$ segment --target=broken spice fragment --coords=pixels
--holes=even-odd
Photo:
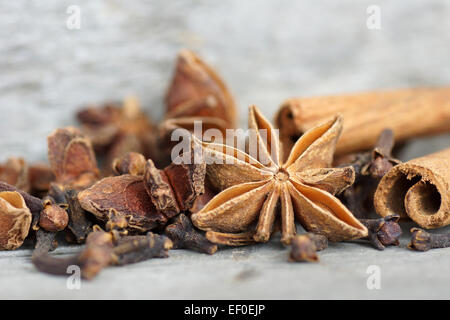
[[[31,224],[32,218],[31,212],[27,206],[24,199],[21,194],[15,191],[4,191],[0,193],[0,250],[13,250],[19,248],[23,243],[29,232]]]
[[[44,208],[40,214],[39,225],[41,227],[47,231],[51,232],[55,232],[64,230],[67,226],[69,221],[69,217],[67,211],[67,205],[60,205],[56,204],[52,198],[48,197],[44,199],[43,204]]]
[[[129,152],[121,157],[117,158],[113,161],[112,168],[115,174],[120,175],[125,174],[129,174],[138,176],[142,176],[144,174],[145,170],[146,161],[145,157],[141,154],[134,152]]]
[[[153,126],[150,119],[141,109],[138,100],[134,97],[127,97],[122,104],[111,103],[100,106],[89,106],[78,113],[77,116],[82,125],[82,132],[90,138],[97,152],[106,155],[105,171],[109,173],[114,159],[119,158],[130,152],[140,153],[147,157],[155,156],[152,152],[155,142]]]
[[[99,175],[95,155],[90,140],[87,138],[77,129],[69,127],[70,128],[59,129],[55,130],[48,138],[48,157],[51,167],[56,178],[56,182],[64,186],[69,186],[76,189],[83,189],[90,186],[98,179]]]
[[[114,209],[119,215],[128,217],[128,229],[132,232],[144,232],[153,229],[158,226],[163,225],[167,222],[167,217],[157,210],[146,191],[142,177],[130,175],[123,175],[119,176],[105,178],[96,183],[90,188],[83,191],[78,194],[78,199],[80,204],[83,209],[91,213],[100,220],[106,222],[108,221],[110,209]]]
[[[6,162],[0,165],[0,180],[14,186],[19,189],[29,193],[30,189],[29,172],[29,168],[25,160],[21,158],[9,158]]]

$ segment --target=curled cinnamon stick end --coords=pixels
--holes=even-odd
[[[442,227],[450,224],[450,172],[447,165],[450,161],[450,148],[424,157],[418,158],[396,166],[381,180],[375,194],[374,203],[377,213],[384,217],[394,214],[398,214],[402,217],[409,217],[420,226],[427,229]]]
[[[396,143],[414,137],[450,131],[450,86],[442,88],[419,88],[374,92],[369,92],[331,96],[303,98],[292,98],[285,101],[280,108],[276,116],[275,123],[280,130],[280,137],[285,147],[285,154],[289,152],[298,137],[312,127],[337,113],[341,113],[345,120],[344,128],[336,148],[336,154],[341,155],[353,152],[371,149],[375,144],[379,133],[386,127],[392,128],[395,133]],[[417,121],[417,119],[426,119],[426,121]]]

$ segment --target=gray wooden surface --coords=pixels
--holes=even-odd
[[[74,124],[73,114],[82,104],[122,98],[129,93],[137,95],[148,113],[156,120],[162,116],[163,98],[178,50],[185,47],[195,50],[221,74],[236,97],[241,113],[241,123],[245,128],[247,104],[258,104],[267,116],[272,117],[281,101],[289,96],[326,94],[384,88],[450,84],[450,2],[445,0],[373,1],[328,0],[288,1],[206,1],[135,1],[115,0],[79,1],[53,0],[41,1],[0,1],[0,162],[11,156],[22,156],[31,161],[46,160],[46,137],[54,128]],[[93,282],[83,282],[80,290],[67,290],[66,279],[39,274],[30,263],[30,251],[0,252],[0,298],[307,298],[450,298],[449,282],[450,249],[421,253],[406,251],[406,237],[401,248],[391,248],[383,252],[355,243],[336,244],[322,253],[319,265],[286,263],[287,251],[275,241],[267,245],[222,250],[212,257],[185,251],[174,251],[169,259],[158,259],[122,268],[109,268]],[[404,160],[450,146],[449,134],[437,138],[422,140],[411,144],[402,156]],[[78,5],[81,10],[81,30],[69,30],[66,26],[68,5]],[[369,30],[366,26],[368,5],[378,5],[381,10],[381,30]],[[371,265],[381,266],[381,290],[368,290],[366,268]],[[72,247],[61,247],[55,253],[63,255],[78,250]]]

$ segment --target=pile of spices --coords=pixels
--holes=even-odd
[[[113,102],[88,106],[77,113],[80,128],[69,127],[56,130],[48,136],[48,164],[29,164],[25,159],[11,158],[0,164],[0,250],[16,250],[29,240],[35,243],[31,261],[40,272],[64,276],[69,265],[78,265],[84,279],[91,279],[107,266],[119,266],[155,258],[167,258],[171,249],[185,249],[211,255],[223,246],[241,246],[267,242],[275,233],[280,233],[282,245],[290,246],[288,260],[294,262],[318,262],[317,252],[326,249],[329,242],[356,240],[369,243],[379,250],[400,245],[400,221],[409,218],[425,229],[436,228],[450,224],[450,149],[403,163],[393,157],[394,144],[419,136],[450,131],[450,88],[413,89],[329,97],[288,99],[280,108],[275,121],[281,135],[255,106],[250,106],[248,126],[255,145],[238,148],[205,134],[211,128],[224,135],[237,124],[237,109],[231,93],[216,72],[191,51],[183,49],[178,56],[174,74],[166,96],[166,114],[161,124],[154,124],[141,107],[136,98],[128,97],[121,103]],[[420,251],[450,246],[449,235],[432,233],[413,227],[409,248]],[[59,259],[50,253],[58,247],[57,239],[81,245],[79,253]],[[174,151],[175,144],[170,135],[182,128],[189,141],[187,150]],[[308,232],[297,235],[297,222]],[[196,132],[196,123],[201,123],[200,132]],[[416,123],[417,116],[427,120]]]

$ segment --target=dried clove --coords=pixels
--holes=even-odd
[[[129,152],[137,152],[142,154],[146,157],[154,156],[154,149],[155,141],[154,129],[150,119],[140,108],[138,100],[133,97],[128,97],[121,103],[107,103],[102,106],[89,106],[78,113],[77,116],[82,125],[82,130],[91,140],[95,148],[99,155],[105,155],[106,159],[104,170],[106,173],[110,173],[113,161]]]
[[[121,157],[114,160],[112,166],[113,171],[118,175],[129,174],[138,176],[142,176],[144,174],[145,170],[146,161],[145,157],[141,154],[134,152],[129,152]]]
[[[165,236],[160,235],[150,232],[143,236],[127,236],[119,239],[117,245],[114,247],[112,255],[112,264],[119,265],[124,265],[139,262],[153,258],[168,258],[168,252],[172,247],[173,245],[171,240]]]
[[[427,251],[431,249],[440,248],[445,248],[450,247],[450,233],[440,234],[433,233],[429,233],[422,229],[418,228],[413,228],[409,231],[412,233],[411,240],[408,246],[409,249],[420,251]]]
[[[64,230],[67,226],[69,221],[69,217],[67,211],[66,211],[68,207],[67,204],[56,204],[54,199],[50,197],[46,197],[43,201],[44,208],[41,212],[39,220],[39,226],[45,230],[51,232],[55,232]]]
[[[189,218],[185,214],[181,214],[174,218],[171,224],[166,227],[164,234],[169,237],[172,241],[175,249],[190,249],[209,254],[214,254],[217,250],[217,245],[214,244],[207,240],[205,236],[194,228]]]
[[[291,245],[291,249],[289,257],[289,261],[294,262],[318,262],[319,258],[316,252],[326,249],[328,246],[328,240],[326,236],[318,234],[310,233],[300,235],[296,235],[292,240]]]
[[[393,131],[389,129],[385,129],[380,134],[374,148],[368,152],[354,154],[337,160],[336,164],[340,167],[352,166],[355,170],[356,175],[355,180],[352,186],[348,188],[338,196],[343,202],[357,218],[368,218],[373,208],[373,196],[379,182],[384,175],[394,166],[400,163],[400,161],[392,157],[391,153],[394,146],[394,136]]]
[[[96,275],[104,268],[110,264],[112,257],[113,242],[114,238],[112,234],[104,231],[98,227],[94,227],[94,231],[88,235],[84,249],[78,254],[65,258],[56,258],[49,255],[45,250],[37,249],[36,248],[32,256],[32,261],[36,268],[42,272],[57,275],[67,275],[67,268],[72,265],[80,267],[82,277],[86,279],[91,279]]]
[[[83,243],[91,230],[92,226],[92,222],[87,218],[87,214],[80,204],[78,197],[78,192],[72,189],[68,190],[64,193],[65,198],[64,198],[67,203],[68,207],[68,217],[69,215],[68,230],[73,234],[74,238],[77,243]]]
[[[401,216],[398,215],[390,215],[385,217],[377,219],[360,219],[361,223],[365,225],[369,232],[367,239],[373,246],[379,250],[384,250],[386,246],[392,245],[397,246],[399,245],[399,238],[402,233],[402,231],[398,222]]]

